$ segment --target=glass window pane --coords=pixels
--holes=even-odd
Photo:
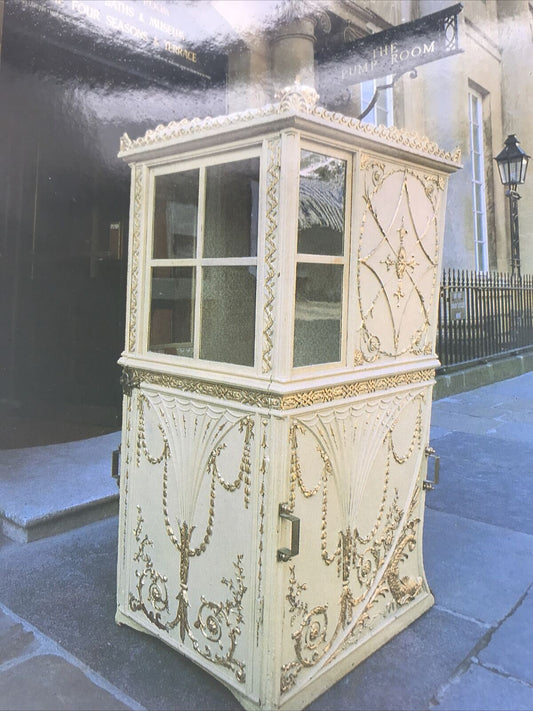
[[[372,99],[375,92],[375,83],[374,79],[369,81],[365,81],[360,84],[361,90],[361,97],[363,105],[363,110]]]
[[[246,160],[208,167],[206,173],[206,206],[204,248],[204,257],[210,258],[248,257],[257,255],[259,157]]]
[[[196,246],[198,203],[199,170],[192,170],[168,175],[157,176],[155,180],[154,238],[153,251],[153,258],[159,259],[170,258],[190,258],[195,256]]]
[[[204,359],[250,366],[254,366],[255,324],[256,290],[256,267],[242,266],[215,266],[203,268],[200,357]]]
[[[298,252],[308,254],[342,255],[344,247],[344,232],[346,161],[308,151],[301,151],[298,232]]]
[[[478,124],[473,124],[473,139],[472,148],[474,152],[480,155],[483,151],[482,140],[482,135],[481,128]]]
[[[343,265],[300,263],[297,267],[293,366],[297,367],[322,363],[339,362],[341,358],[341,333],[343,270]]]
[[[387,110],[377,105],[376,110],[376,124],[379,125],[383,125],[387,126],[388,124],[388,117]]]
[[[472,124],[477,126],[478,122],[479,110],[479,100],[477,96],[473,94],[470,94],[470,120]]]
[[[486,241],[485,240],[485,223],[484,214],[478,211],[475,215],[475,221],[476,239],[482,242]]]
[[[476,252],[477,262],[476,267],[480,270],[485,270],[486,268],[485,259],[485,255],[484,246],[482,242],[476,242]]]
[[[484,206],[483,193],[482,185],[478,183],[474,184],[475,205],[475,209],[481,212],[485,211],[484,210]]]
[[[483,162],[481,153],[474,152],[472,156],[473,160],[473,178],[479,181],[483,181]]]
[[[193,357],[194,287],[195,271],[192,267],[157,267],[152,270],[152,285],[150,323],[149,350],[168,354]]]

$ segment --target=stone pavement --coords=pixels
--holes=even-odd
[[[424,541],[426,574],[436,599],[435,606],[309,706],[309,711],[437,710],[533,711],[533,455],[533,372],[435,402],[431,443],[441,457],[441,483],[427,498]],[[240,708],[230,693],[207,674],[154,638],[114,623],[115,575],[117,520],[115,516],[26,544],[2,540],[0,547],[0,709],[89,709],[236,710]]]

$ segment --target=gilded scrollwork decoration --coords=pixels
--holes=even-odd
[[[222,578],[221,583],[227,587],[232,596],[223,602],[215,603],[208,601],[202,595],[201,602],[194,627],[202,632],[204,639],[202,644],[197,640],[193,640],[193,648],[205,658],[230,669],[235,673],[237,681],[244,682],[246,678],[244,663],[236,659],[234,655],[237,643],[237,638],[241,633],[240,627],[244,622],[242,611],[242,601],[247,588],[244,584],[244,570],[242,564],[243,555],[238,555],[234,564],[235,572],[235,579]]]
[[[407,562],[410,554],[415,550],[417,543],[417,529],[421,519],[415,513],[419,506],[420,487],[415,490],[410,503],[408,512],[392,556],[386,570],[374,592],[366,602],[363,609],[349,635],[336,653],[332,657],[332,662],[336,655],[351,647],[359,641],[363,635],[370,633],[375,626],[383,619],[384,614],[389,615],[412,602],[422,593],[427,590],[427,585],[421,576],[401,575],[400,567]]]
[[[263,623],[264,600],[263,583],[263,563],[264,545],[266,498],[266,482],[268,466],[268,450],[267,435],[269,420],[265,418],[261,420],[262,429],[261,442],[260,446],[261,450],[260,478],[259,499],[259,513],[258,526],[259,524],[257,585],[257,596],[260,612],[258,616],[256,630],[256,644],[259,645],[260,635],[260,630]]]
[[[268,141],[267,189],[266,194],[267,200],[265,246],[265,271],[264,290],[265,294],[264,315],[262,366],[262,373],[269,373],[272,368],[272,360],[274,325],[273,309],[274,309],[276,274],[279,192],[280,166],[280,140]]]
[[[338,603],[330,609],[323,602],[312,607],[309,585],[297,577],[297,562],[289,568],[288,588],[286,596],[286,614],[291,630],[294,657],[281,666],[280,690],[284,694],[295,685],[302,671],[324,661],[338,648],[353,645],[361,630],[368,626],[373,606],[388,594],[393,604],[403,606],[415,599],[423,590],[423,579],[401,575],[401,567],[416,545],[416,529],[419,519],[412,515],[417,503],[416,496],[411,500],[407,515],[402,507],[398,488],[391,485],[392,468],[405,466],[421,448],[423,393],[410,393],[387,401],[372,420],[357,419],[355,410],[351,420],[345,416],[330,417],[317,414],[305,421],[295,420],[289,431],[290,461],[289,506],[293,512],[300,507],[298,515],[303,517],[307,500],[321,497],[320,558],[326,567],[335,570],[339,588]],[[360,477],[371,476],[373,460],[377,451],[386,452],[383,486],[373,525],[366,531],[361,530],[358,514],[365,488]],[[311,486],[306,483],[307,475],[303,470],[299,449],[299,437],[308,435],[314,437],[323,466],[320,479]],[[398,451],[394,436],[403,412],[408,405],[414,408],[414,420],[411,438],[404,451]],[[336,505],[341,507],[340,518],[347,523],[341,530],[330,531],[330,498],[336,496]],[[347,473],[348,488],[344,488],[335,473],[341,469]],[[365,471],[358,456],[369,460]],[[345,460],[355,460],[351,472]]]
[[[284,411],[302,408],[324,403],[329,403],[400,386],[418,384],[430,381],[435,377],[435,368],[425,368],[412,371],[405,371],[389,375],[357,380],[337,385],[322,387],[281,395],[266,391],[241,387],[222,383],[213,383],[208,381],[135,368],[124,368],[130,372],[129,376],[137,384],[145,383],[183,392],[212,397],[253,407]],[[365,359],[362,352],[356,352],[355,357],[360,365]],[[379,347],[379,341],[375,348]]]
[[[420,173],[409,168],[388,167],[368,156],[362,156],[361,166],[367,181],[363,195],[364,209],[361,226],[357,270],[357,290],[360,318],[359,335],[360,349],[366,362],[374,362],[383,357],[394,358],[407,354],[419,355],[431,353],[430,316],[437,292],[437,269],[439,246],[439,228],[440,194],[445,188],[444,177]]]
[[[131,352],[135,350],[137,346],[137,333],[138,311],[140,258],[141,234],[142,200],[144,189],[144,171],[143,166],[134,166],[132,179],[134,184],[133,205],[132,239],[131,258],[131,271],[129,287],[130,303],[129,309],[128,340],[129,351]]]
[[[137,521],[134,534],[138,547],[133,557],[134,562],[140,564],[135,573],[137,578],[137,597],[130,592],[129,597],[129,606],[132,611],[142,611],[150,621],[157,627],[164,630],[172,629],[173,623],[166,623],[162,621],[162,613],[169,612],[169,607],[167,583],[167,578],[156,570],[147,549],[153,546],[153,542],[143,531],[144,520],[141,507],[137,505]]]
[[[148,551],[153,543],[143,531],[144,521],[140,507],[135,533],[138,549],[134,556],[137,595],[130,593],[129,602],[130,609],[135,612],[142,612],[153,625],[166,632],[177,628],[182,644],[188,639],[197,653],[212,662],[232,670],[240,683],[245,681],[245,665],[234,656],[244,620],[242,603],[247,588],[244,582],[243,555],[239,554],[234,564],[235,578],[223,578],[220,582],[229,589],[232,596],[225,601],[214,603],[203,596],[195,621],[191,624],[189,593],[190,568],[193,559],[205,553],[211,541],[215,525],[215,504],[217,487],[231,494],[241,489],[244,507],[249,508],[251,492],[251,466],[250,453],[254,432],[254,419],[249,416],[227,419],[224,409],[214,418],[214,409],[196,407],[186,412],[173,410],[168,397],[164,407],[160,394],[141,392],[138,397],[137,467],[142,457],[151,465],[160,467],[162,471],[162,506],[163,522],[167,537],[179,554],[179,590],[175,596],[176,612],[171,617],[168,577],[157,571]],[[173,450],[172,442],[181,442],[180,456],[198,456],[198,450],[205,452],[198,462],[201,470],[197,481],[184,493],[179,486],[178,496],[188,499],[177,503],[183,515],[174,525],[171,520],[169,493],[169,469],[184,463]],[[237,475],[233,480],[222,475],[219,459],[226,446],[223,440],[235,427],[243,436],[242,454]],[[200,480],[204,474],[210,483],[207,520],[203,534],[195,535],[196,526],[191,523]],[[147,410],[156,415],[156,428],[161,444],[155,452],[151,451],[153,442],[149,446],[146,423]],[[201,632],[203,638],[199,639],[194,630]]]

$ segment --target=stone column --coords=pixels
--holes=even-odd
[[[230,53],[228,57],[227,92],[227,109],[228,113],[264,106],[272,100],[272,82],[270,74],[270,49],[264,37],[258,36],[246,44],[244,42]]]
[[[293,19],[280,25],[271,41],[272,55],[272,71],[274,91],[278,91],[286,86],[291,85],[297,81],[301,84],[315,88],[314,60],[315,22],[312,18],[306,17]]]

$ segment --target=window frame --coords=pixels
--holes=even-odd
[[[484,272],[489,270],[488,237],[487,202],[484,145],[483,114],[483,95],[478,91],[470,86],[468,91],[469,111],[469,131],[471,170],[470,174],[471,182],[473,241],[475,270]],[[480,150],[476,151],[475,139]],[[477,175],[477,164],[481,175]],[[476,161],[476,156],[479,156],[479,162]],[[476,108],[474,108],[474,99],[476,103]],[[478,205],[478,194],[480,199]]]
[[[375,126],[380,125],[384,125],[390,127],[394,125],[394,99],[393,90],[392,86],[380,91],[375,105],[372,109],[362,120],[363,123],[371,124]],[[359,91],[359,96],[361,112],[365,110],[369,102],[373,96],[379,83],[380,86],[384,84],[391,84],[393,80],[393,76],[388,76],[378,80],[372,79],[362,82],[358,85]],[[377,109],[386,111],[386,124],[379,124],[377,120]],[[371,95],[368,101],[364,98],[365,87],[371,88]],[[380,101],[383,96],[385,100],[386,108],[380,107]]]
[[[298,252],[298,223],[296,229],[294,252],[294,268],[292,277],[294,286],[292,301],[292,325],[289,358],[289,369],[295,375],[301,375],[310,370],[333,371],[339,371],[347,367],[348,324],[350,295],[349,290],[351,265],[352,221],[352,191],[355,178],[354,173],[354,160],[357,153],[327,144],[300,137],[298,155],[298,178],[297,193],[299,207],[301,153],[306,151],[345,161],[346,166],[344,204],[344,222],[343,251],[342,255],[329,255],[302,253]],[[294,366],[294,335],[296,320],[296,281],[298,265],[307,263],[312,264],[338,264],[343,266],[341,317],[340,322],[340,357],[338,361],[308,364],[299,366]],[[295,216],[298,218],[298,209]]]
[[[146,227],[146,252],[144,282],[145,286],[143,302],[144,308],[143,334],[141,340],[143,358],[169,364],[184,366],[190,369],[201,368],[224,370],[238,374],[244,369],[249,372],[257,372],[261,361],[260,346],[257,325],[260,315],[261,288],[260,290],[262,211],[261,200],[259,200],[257,219],[258,245],[255,256],[243,257],[203,257],[206,220],[205,212],[206,200],[207,168],[214,166],[238,162],[256,158],[259,163],[258,172],[259,196],[262,192],[264,155],[261,143],[251,146],[193,158],[185,158],[161,165],[157,164],[149,167],[147,206],[148,216]],[[217,267],[220,266],[246,266],[256,268],[254,330],[254,357],[252,365],[248,365],[201,358],[202,301],[204,274],[204,267]],[[160,176],[169,175],[193,170],[199,170],[198,193],[198,208],[196,234],[196,247],[194,256],[185,258],[153,258],[154,238],[156,179]],[[187,267],[193,268],[194,280],[194,301],[192,317],[193,355],[163,353],[150,349],[151,308],[153,269],[160,268]]]

